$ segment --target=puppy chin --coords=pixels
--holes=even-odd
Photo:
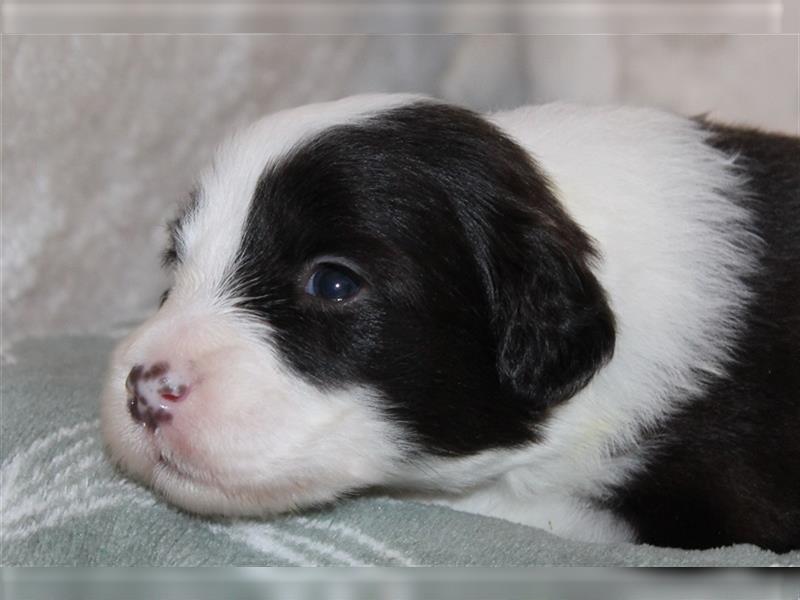
[[[150,487],[171,503],[193,513],[211,516],[243,516],[260,517],[328,503],[351,491],[340,482],[334,482],[322,474],[318,477],[309,476],[306,480],[295,478],[276,479],[272,481],[227,483],[217,479],[211,473],[175,462],[152,448],[147,457],[133,457],[112,447],[112,457],[119,467],[137,480]],[[353,489],[360,487],[355,483]]]
[[[172,503],[188,511],[205,515],[243,516],[260,517],[328,503],[351,491],[340,483],[332,481],[321,472],[316,478],[311,473],[306,480],[299,478],[279,478],[272,481],[253,482],[248,485],[245,481],[233,484],[215,480],[207,474],[189,474],[184,467],[162,457],[150,470],[149,478],[144,481]]]
[[[101,402],[102,431],[113,461],[133,477],[150,486],[178,506],[195,513],[237,516],[261,516],[321,504],[360,488],[380,484],[402,457],[402,436],[375,408],[375,394],[359,386],[330,392],[317,389],[283,367],[270,345],[237,319],[224,315],[178,316],[177,312],[164,309],[116,347]],[[129,374],[135,366],[161,363],[181,372],[190,390],[179,402],[168,403],[169,418],[155,425],[137,421],[129,407],[130,391]]]

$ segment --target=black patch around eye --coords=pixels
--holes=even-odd
[[[242,298],[238,306],[270,324],[274,345],[288,366],[302,378],[326,390],[364,384],[380,393],[381,407],[392,421],[402,423],[416,447],[427,453],[454,456],[531,443],[538,435],[534,426],[545,418],[549,405],[500,376],[495,275],[513,278],[521,265],[545,265],[552,248],[541,254],[525,242],[530,232],[564,229],[556,236],[579,257],[588,253],[591,244],[560,210],[545,181],[525,152],[483,119],[465,110],[438,105],[417,104],[383,113],[358,124],[336,126],[317,135],[265,170],[255,190],[231,283],[231,293]],[[353,289],[334,272],[325,283],[332,301],[307,296],[308,261],[323,255],[351,257],[368,276],[369,291],[343,311],[337,302],[338,287]]]

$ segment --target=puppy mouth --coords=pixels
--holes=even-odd
[[[253,505],[249,497],[259,493],[267,493],[266,489],[255,484],[249,486],[240,482],[236,484],[225,484],[211,473],[205,472],[199,473],[171,457],[168,452],[159,452],[150,477],[150,483],[155,491],[173,503],[192,513],[213,518],[231,516],[262,516],[285,511],[287,507],[282,506],[274,511],[259,504]],[[219,506],[221,501],[230,507],[225,510]],[[208,503],[208,497],[215,498],[213,505]],[[280,496],[280,490],[271,493]],[[290,504],[287,508],[294,508],[295,504]]]
[[[178,464],[166,456],[163,452],[159,452],[157,461],[157,465],[182,477],[188,479],[193,480],[196,478],[189,473]]]

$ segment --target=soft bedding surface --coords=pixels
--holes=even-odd
[[[267,520],[207,520],[173,509],[148,490],[120,476],[106,459],[99,432],[98,399],[107,358],[115,342],[114,336],[65,336],[23,340],[4,350],[0,408],[0,529],[3,565],[278,565],[452,565],[519,566],[546,565],[735,566],[800,565],[800,551],[778,555],[747,544],[703,551],[685,551],[630,544],[599,545],[562,540],[544,531],[500,520],[461,513],[446,508],[384,498],[361,498],[344,501],[334,507]]]

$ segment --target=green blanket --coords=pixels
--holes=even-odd
[[[800,565],[800,552],[779,555],[746,545],[702,551],[684,551],[629,544],[602,545],[567,541],[537,529],[439,507],[385,498],[350,499],[330,508],[268,520],[210,520],[196,517],[167,505],[148,490],[119,476],[105,458],[98,429],[98,398],[108,354],[116,341],[111,337],[67,336],[21,341],[4,350],[0,410],[0,499],[1,561],[3,565],[396,565],[474,565],[491,566],[580,565],[706,566],[715,565]]]

